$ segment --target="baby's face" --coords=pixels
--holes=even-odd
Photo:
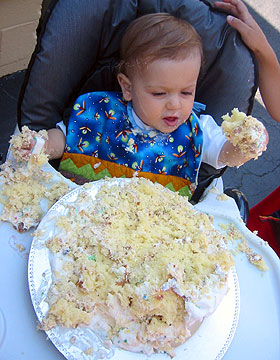
[[[195,53],[183,60],[160,59],[151,63],[144,69],[134,74],[129,78],[130,86],[130,91],[127,97],[124,93],[125,100],[131,100],[133,108],[140,119],[146,124],[164,133],[170,133],[177,129],[189,116],[191,113],[193,105],[197,80],[199,74],[201,61],[199,53]]]

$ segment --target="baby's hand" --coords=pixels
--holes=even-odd
[[[24,142],[20,148],[13,147],[12,150],[14,157],[20,157],[22,160],[27,161],[29,158],[34,147],[35,143],[35,139],[34,138],[28,142]]]
[[[252,158],[257,159],[267,147],[268,141],[268,134],[263,124],[258,120],[252,116],[248,116],[244,113],[235,108],[232,111],[232,115],[230,116],[227,114],[222,117],[224,121],[221,126],[228,140],[233,146],[238,147],[243,156],[244,156],[248,159]]]
[[[261,156],[264,151],[266,151],[269,137],[267,132],[265,128],[263,126],[263,131],[262,133],[258,133],[259,129],[253,129],[253,131],[256,131],[256,136],[255,140],[253,135],[253,137],[248,139],[246,138],[244,139],[243,146],[244,147],[240,150],[245,149],[244,154],[244,155],[248,155],[251,158],[257,159],[260,155]],[[247,140],[247,145],[246,143]]]
[[[48,136],[46,131],[44,130],[38,132],[31,130],[26,126],[24,126],[19,134],[13,135],[10,141],[12,154],[17,162],[27,162],[30,158],[32,154],[37,154],[44,153]]]

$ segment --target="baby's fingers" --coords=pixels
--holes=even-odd
[[[267,145],[269,140],[269,136],[265,128],[264,131],[262,135],[259,138],[257,142],[258,143],[252,144],[251,151],[252,156],[256,159],[257,157],[261,156],[263,152],[267,150]]]
[[[25,151],[31,151],[35,144],[35,139],[33,139],[28,143],[23,143],[23,144],[20,150],[24,152]]]
[[[261,138],[260,139],[259,144],[259,148],[261,151],[265,151],[267,148],[267,147],[269,140],[269,136],[267,130],[265,129],[263,134]]]

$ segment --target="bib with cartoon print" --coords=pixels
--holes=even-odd
[[[159,183],[183,195],[191,196],[194,189],[201,160],[203,138],[198,119],[193,111],[188,120],[171,133],[165,134],[156,130],[148,131],[138,128],[131,116],[131,105],[124,101],[121,93],[109,92],[94,92],[81,95],[76,101],[73,107],[68,126],[65,151],[60,164],[59,171],[68,178],[79,184],[100,179],[106,177],[125,177],[142,176]]]

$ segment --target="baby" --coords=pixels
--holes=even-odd
[[[167,13],[158,13],[143,16],[133,21],[126,30],[121,43],[121,58],[117,78],[123,93],[107,92],[98,92],[81,95],[75,102],[70,118],[65,138],[62,124],[60,128],[48,130],[47,151],[51,159],[63,157],[59,167],[62,174],[79,183],[96,180],[106,176],[126,177],[143,176],[190,197],[195,188],[201,163],[205,162],[216,168],[241,165],[266,149],[268,138],[264,129],[261,143],[255,145],[257,150],[251,149],[250,154],[242,152],[240,147],[226,139],[221,129],[210,115],[196,115],[205,108],[202,104],[194,102],[197,82],[203,60],[202,40],[190,24]]]

